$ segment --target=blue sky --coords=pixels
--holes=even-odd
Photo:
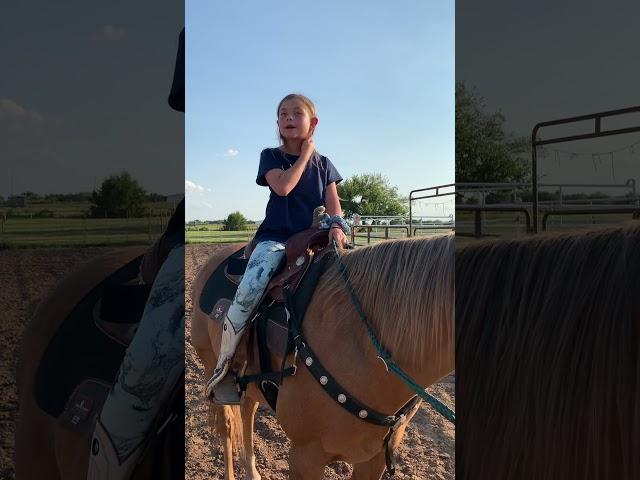
[[[405,196],[413,189],[454,182],[454,1],[427,2],[420,0],[393,2],[380,1],[270,2],[247,0],[236,2],[211,2],[207,0],[188,0],[186,4],[186,131],[185,186],[187,198],[187,219],[218,219],[237,209],[253,220],[263,219],[269,189],[255,185],[259,154],[263,148],[277,145],[275,110],[280,99],[288,93],[299,92],[308,95],[316,104],[319,120],[315,138],[318,151],[331,159],[345,179],[358,173],[381,172]],[[419,206],[424,214],[440,213],[447,207]]]
[[[471,0],[458,0],[456,76],[485,99],[487,111],[501,111],[506,118],[505,129],[530,139],[533,126],[539,122],[639,105],[640,70],[638,66],[638,19],[640,15],[640,2],[626,2],[623,9],[603,2],[541,0],[537,2],[478,2]],[[538,150],[539,166],[538,171],[543,183],[575,183],[622,184],[632,177],[640,184],[640,134],[629,134],[551,145]],[[593,121],[568,126],[543,129],[538,134],[543,138],[589,132],[593,128]],[[620,128],[638,124],[640,116],[630,115],[612,120],[603,120],[603,128]],[[586,193],[608,190],[594,187]]]
[[[0,26],[0,56],[3,66],[0,82],[0,195],[30,191],[38,193],[64,193],[90,191],[108,176],[127,170],[150,192],[169,194],[181,192],[184,184],[183,171],[184,114],[172,111],[167,102],[173,75],[179,33],[185,22],[182,3],[171,0],[152,0],[97,2],[74,0],[54,3],[42,0],[30,2],[11,2],[4,6]]]

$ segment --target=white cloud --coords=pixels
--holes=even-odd
[[[118,27],[113,25],[107,24],[100,28],[97,34],[97,38],[114,41],[118,41],[124,39],[126,35],[126,31],[124,27]]]
[[[26,123],[34,126],[41,124],[43,120],[43,116],[40,112],[28,110],[12,100],[8,99],[0,99],[0,125],[5,125],[22,123]]]
[[[240,152],[236,149],[230,148],[226,150],[224,154],[225,157],[234,157],[238,155],[239,153]]]
[[[185,180],[185,192],[201,193],[205,191],[205,186],[204,187],[193,182],[189,180]],[[210,191],[210,189],[206,189],[208,191]]]

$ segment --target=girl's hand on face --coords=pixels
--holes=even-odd
[[[332,227],[329,231],[329,242],[331,246],[332,240],[335,240],[338,247],[343,248],[348,242],[348,240],[342,229],[338,227]]]
[[[315,145],[314,144],[312,135],[311,135],[303,141],[301,147],[301,156],[306,158],[309,159],[313,153],[315,149]]]

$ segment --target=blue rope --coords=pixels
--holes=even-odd
[[[402,380],[424,400],[449,421],[455,424],[455,413],[441,401],[427,392],[424,388],[419,385],[393,361],[389,352],[384,348],[375,335],[372,328],[365,315],[359,300],[348,278],[346,267],[342,262],[335,240],[333,240],[333,247],[336,254],[336,258],[338,269],[344,281],[358,315],[366,328],[369,337],[378,354],[379,358],[384,362],[387,369],[395,374]]]

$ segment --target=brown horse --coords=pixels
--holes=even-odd
[[[343,260],[356,293],[378,337],[398,364],[423,386],[428,386],[450,373],[454,369],[453,330],[453,235],[430,238],[390,241],[344,253]],[[301,363],[296,374],[282,382],[275,414],[291,442],[289,473],[291,479],[321,479],[326,465],[339,460],[353,464],[353,479],[380,479],[386,466],[383,440],[389,429],[367,423],[347,412],[326,393]],[[307,310],[303,325],[303,334],[323,365],[349,393],[371,408],[389,415],[399,410],[414,394],[403,382],[385,369],[369,339],[336,267],[332,265],[321,278]],[[240,410],[234,413],[230,407],[210,406],[211,429],[217,431],[222,439],[225,463],[225,480],[233,479],[232,440],[234,434],[243,433],[244,452],[243,459],[250,480],[259,479],[253,449],[253,421],[258,404],[267,402],[252,383],[242,399]],[[209,378],[215,365],[220,339],[220,325],[199,308],[197,300],[207,279],[221,262],[242,245],[231,245],[215,254],[197,275],[193,289],[192,342],[205,367],[205,376]],[[393,434],[390,444],[394,449],[401,442],[407,423]],[[256,364],[248,366],[246,374],[257,373]]]
[[[483,242],[456,250],[456,314],[457,478],[480,480],[499,479],[540,480],[564,479],[605,480],[638,479],[640,474],[640,229],[637,225],[588,232],[543,235],[514,240]]]
[[[149,248],[132,247],[121,249],[91,261],[80,270],[66,277],[37,307],[30,323],[27,327],[21,342],[21,356],[17,373],[19,413],[16,429],[15,458],[16,480],[46,479],[85,480],[87,472],[90,439],[93,432],[78,433],[62,427],[58,421],[41,410],[35,400],[34,383],[38,366],[52,337],[77,303],[98,284],[112,273],[144,253]],[[177,433],[173,425],[152,440],[145,457],[136,470],[134,478],[172,478],[171,470],[177,467],[169,462],[173,455],[165,454],[170,448],[175,459],[175,448],[183,449],[184,434]],[[147,268],[152,268],[147,262]],[[178,400],[183,402],[183,396]]]

